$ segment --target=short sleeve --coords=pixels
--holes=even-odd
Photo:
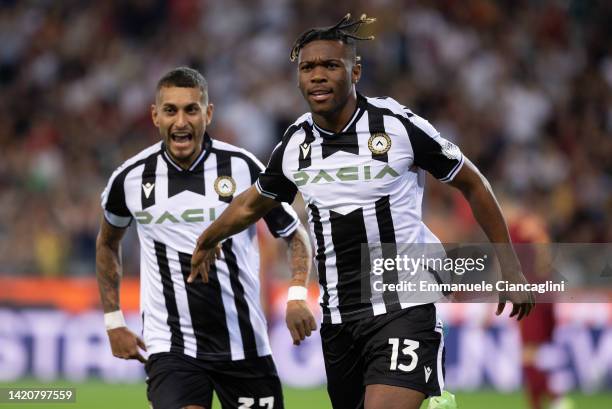
[[[299,224],[299,219],[296,213],[288,203],[282,203],[281,206],[275,208],[266,214],[263,218],[271,233],[275,237],[288,237],[296,230]]]
[[[269,230],[274,237],[287,237],[293,233],[297,228],[299,224],[299,219],[296,213],[288,203],[282,203],[281,206],[275,208],[266,214],[263,218]],[[265,169],[263,165],[256,157],[245,151],[245,153],[249,159],[249,166],[251,173],[256,172],[263,172]]]
[[[282,202],[292,203],[298,190],[296,185],[284,175],[282,167],[284,151],[287,143],[283,141],[277,145],[272,153],[270,160],[265,170],[260,174],[258,179],[255,184],[259,193],[264,196]]]
[[[413,115],[408,117],[408,132],[414,155],[414,164],[419,167],[427,171],[442,182],[450,182],[458,173],[464,162],[464,157],[458,146],[442,137],[438,131],[426,120],[416,115]]]
[[[118,169],[111,177],[101,196],[101,203],[106,221],[112,225],[119,228],[124,228],[128,227],[132,220],[132,216],[127,206],[125,198],[125,191],[124,187],[126,172],[120,172]]]

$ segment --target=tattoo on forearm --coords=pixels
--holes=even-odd
[[[120,274],[116,272],[99,272],[97,276],[102,306],[103,306],[104,312],[111,312],[119,309],[119,300]]]
[[[291,285],[305,285],[307,281],[309,272],[310,272],[311,254],[310,244],[306,235],[303,231],[299,230],[291,237],[289,244],[289,249],[291,270],[292,276]]]
[[[120,242],[125,230],[117,230],[112,228],[103,221],[96,245],[96,274],[100,295],[101,303],[105,312],[117,311],[120,307],[120,283],[122,274]]]

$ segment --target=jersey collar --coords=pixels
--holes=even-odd
[[[212,139],[207,132],[205,132],[202,144],[202,150],[200,154],[194,161],[188,169],[184,169],[172,159],[167,150],[165,143],[162,142],[162,156],[167,163],[178,171],[181,172],[192,172],[201,163],[207,158],[210,153],[212,144]]]
[[[354,123],[363,111],[366,105],[366,99],[359,93],[357,93],[357,104],[354,112],[347,124],[343,128],[340,132],[336,133],[332,131],[323,128],[316,124],[313,118],[313,127],[318,131],[321,136],[325,137],[329,137],[346,132]]]

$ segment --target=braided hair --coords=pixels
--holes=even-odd
[[[360,18],[355,21],[351,21],[351,15],[349,12],[339,21],[334,26],[312,28],[305,31],[297,38],[292,47],[289,61],[293,62],[297,59],[300,51],[306,44],[316,40],[338,40],[348,45],[355,46],[355,40],[373,40],[374,36],[363,37],[356,34],[362,26],[376,21],[376,19],[367,17],[366,14],[362,14]],[[359,61],[359,57],[355,58]]]

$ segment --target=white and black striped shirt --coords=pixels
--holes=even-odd
[[[385,292],[380,300],[370,294],[362,294],[361,271],[362,266],[361,245],[367,243],[440,243],[422,220],[421,210],[426,170],[444,183],[452,180],[465,161],[458,147],[440,136],[432,125],[391,98],[367,98],[358,94],[357,108],[350,121],[342,131],[336,134],[322,129],[315,124],[310,113],[304,114],[287,130],[281,143],[275,148],[265,172],[261,174],[256,184],[259,194],[284,202],[292,202],[297,191],[303,195],[309,215],[310,226],[317,245],[316,259],[321,289],[320,301],[323,311],[323,322],[336,323],[381,314],[415,304],[401,303],[396,294]],[[398,283],[397,271],[385,271],[384,283]],[[432,299],[422,298],[420,303],[437,301],[438,295],[431,292]],[[383,254],[383,257],[395,257],[395,254]]]
[[[244,150],[213,139],[205,135],[202,153],[188,170],[183,170],[169,157],[162,142],[149,147],[128,160],[113,173],[102,195],[102,205],[107,222],[117,227],[127,227],[135,218],[140,243],[141,271],[141,310],[143,318],[143,336],[149,353],[174,351],[206,360],[238,360],[271,354],[267,332],[267,324],[260,305],[259,276],[259,255],[254,243],[255,230],[254,226],[222,242],[222,256],[210,271],[208,285],[199,280],[191,284],[185,284],[190,271],[190,260],[197,239],[203,230],[223,212],[234,196],[247,189],[255,182],[263,166],[254,156]],[[275,237],[290,235],[298,226],[297,214],[286,204],[263,217]]]

